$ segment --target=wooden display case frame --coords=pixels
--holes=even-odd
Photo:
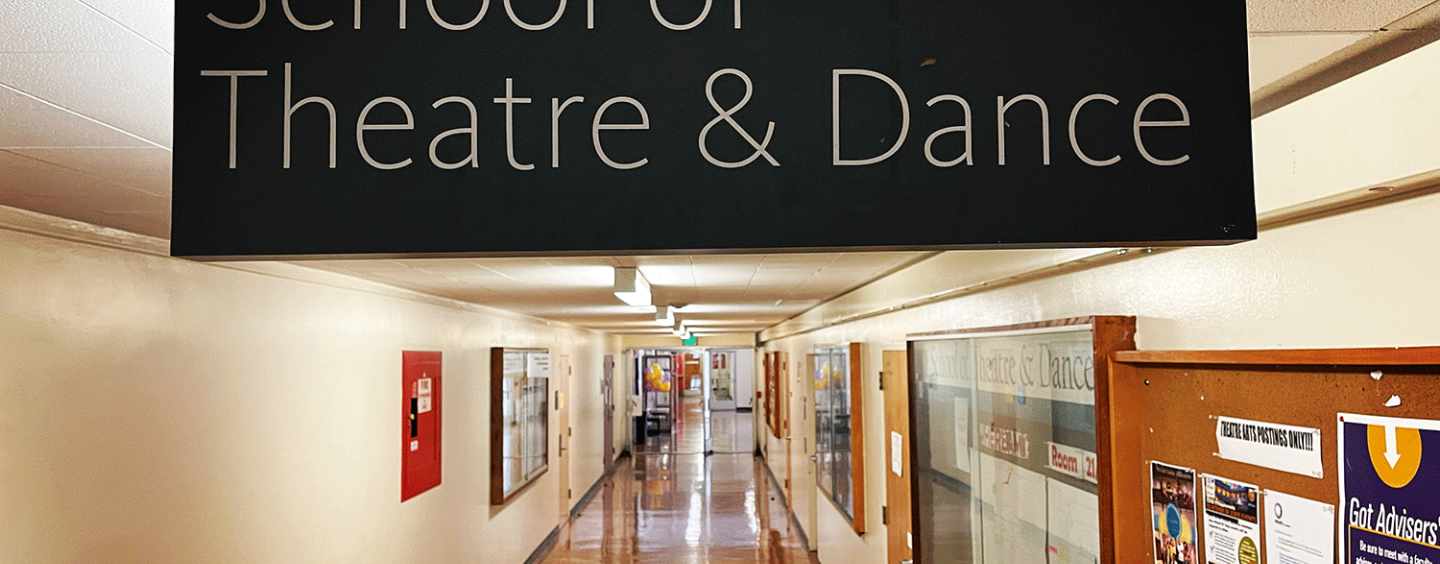
[[[490,401],[490,505],[504,505],[520,495],[538,482],[540,478],[548,472],[551,453],[549,442],[551,437],[549,417],[552,406],[549,400],[550,387],[547,382],[546,396],[542,398],[545,414],[544,444],[546,444],[546,463],[541,469],[524,482],[507,494],[505,490],[504,477],[504,444],[505,438],[504,403],[504,357],[506,352],[549,353],[549,349],[492,347],[490,357],[490,374],[491,378]]]

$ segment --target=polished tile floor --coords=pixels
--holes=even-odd
[[[806,549],[761,460],[748,453],[704,455],[697,446],[703,441],[703,411],[688,403],[676,423],[673,436],[651,444],[633,458],[624,459],[598,495],[587,504],[569,526],[563,529],[558,543],[542,563],[816,563]]]

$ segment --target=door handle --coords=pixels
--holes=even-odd
[[[411,398],[410,403],[409,423],[410,427],[410,437],[415,439],[418,435],[418,398]]]
[[[898,563],[900,564],[913,564],[913,559],[907,559],[906,560],[902,560]]]

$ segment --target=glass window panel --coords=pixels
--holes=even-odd
[[[855,513],[854,484],[853,480],[851,406],[852,398],[849,347],[818,347],[815,352],[815,367],[817,458],[817,482],[822,490],[852,521]]]
[[[545,351],[511,350],[501,349],[498,369],[500,379],[498,403],[492,407],[500,411],[501,428],[494,439],[500,441],[499,455],[500,459],[499,492],[501,498],[507,498],[548,469],[548,428],[549,354]],[[503,503],[492,495],[492,503]]]
[[[814,356],[812,377],[814,381],[815,397],[816,445],[816,474],[817,484],[828,496],[833,490],[833,466],[831,462],[830,430],[831,422],[831,393],[827,381],[829,357],[827,349],[817,349]]]
[[[1094,464],[1095,438],[1093,335],[1087,327],[1065,330],[913,342],[911,363],[915,393],[915,444],[929,446],[916,451],[919,554],[920,561],[989,564],[1099,562],[1097,483],[1082,470],[1085,463]],[[1077,458],[1082,469],[1051,464],[1052,451]]]

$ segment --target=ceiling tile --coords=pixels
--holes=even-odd
[[[128,134],[103,125],[85,117],[44,102],[5,86],[0,86],[0,149],[11,148],[45,148],[68,147],[107,148],[154,148],[153,144]]]
[[[1247,6],[1250,32],[1334,31],[1370,31],[1377,30],[1429,4],[1433,0],[1375,0],[1353,1],[1319,0],[1247,0]]]
[[[168,147],[172,144],[173,86],[173,58],[164,52],[152,51],[143,53],[0,53],[0,83],[98,122],[147,140],[157,147]]]
[[[115,21],[121,26],[154,43],[161,49],[174,53],[175,0],[82,0],[85,4]]]
[[[0,197],[6,205],[17,205],[10,202],[29,201],[47,201],[46,209],[25,208],[68,218],[77,218],[83,212],[111,212],[168,211],[170,199],[106,180],[90,174],[64,168],[31,158],[0,150]]]
[[[140,52],[161,50],[158,46],[79,0],[8,0],[0,3],[0,52],[18,53],[25,52]],[[152,18],[169,18],[164,21],[153,21],[149,26],[160,26],[173,19],[173,10],[162,10],[148,15]],[[137,0],[120,0],[130,3]]]
[[[169,197],[171,188],[171,153],[163,149],[152,148],[148,149],[11,149],[13,153],[66,168],[90,174],[158,196]]]
[[[1253,91],[1265,86],[1358,41],[1370,36],[1373,32],[1291,34],[1275,35],[1254,35],[1250,37],[1250,87]]]

